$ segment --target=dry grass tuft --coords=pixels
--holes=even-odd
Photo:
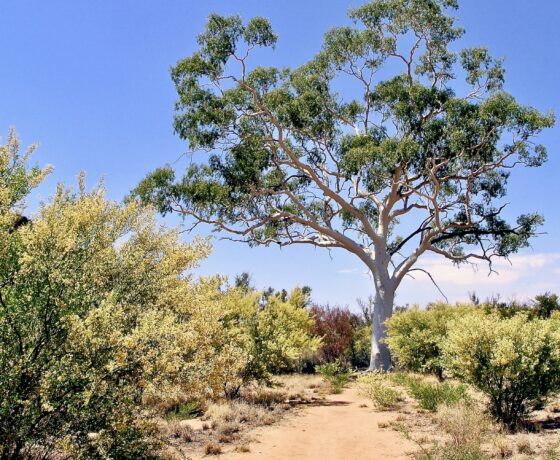
[[[248,391],[243,392],[242,397],[243,400],[250,404],[268,407],[283,403],[288,399],[288,392],[280,388],[270,388],[259,386]]]
[[[216,429],[221,425],[227,422],[252,425],[269,425],[275,422],[275,417],[271,412],[271,407],[265,407],[258,405],[254,405],[241,401],[237,401],[230,404],[210,404],[204,418],[211,421],[213,428]]]
[[[451,445],[456,447],[473,446],[478,446],[487,435],[491,427],[491,423],[486,414],[475,405],[468,405],[464,403],[460,403],[452,406],[440,406],[436,416],[436,420],[438,424],[449,436],[451,440]]]
[[[223,453],[222,449],[220,445],[214,442],[210,442],[205,446],[204,451],[206,455],[219,455]]]
[[[183,421],[175,421],[175,420],[168,423],[169,431],[169,436],[173,438],[178,439],[185,442],[192,442],[195,437],[195,433],[193,428],[189,425]]]
[[[222,434],[221,433],[218,437],[218,442],[221,443],[225,444],[233,442],[236,438],[233,436]]]
[[[157,456],[158,460],[182,460],[182,458],[178,452],[173,448],[169,447],[166,448],[161,450],[157,453]]]
[[[231,404],[223,403],[212,403],[208,405],[202,420],[209,420],[218,422],[222,422],[231,420],[233,410]]]
[[[521,454],[525,454],[529,455],[534,453],[534,452],[530,439],[526,436],[521,436],[516,440],[516,444],[517,452]]]
[[[250,446],[247,444],[244,444],[237,446],[235,449],[236,452],[246,453],[251,452]]]
[[[241,428],[238,423],[234,422],[226,422],[218,427],[218,432],[223,435],[230,436],[234,434],[239,432]]]
[[[501,459],[507,459],[513,455],[513,450],[508,441],[507,438],[499,437],[494,439],[492,443],[494,448],[493,451],[494,457]]]

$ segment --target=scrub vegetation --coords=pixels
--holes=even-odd
[[[554,124],[554,116],[522,104],[504,90],[505,75],[502,60],[493,58],[485,47],[458,49],[464,31],[457,24],[455,0],[373,0],[351,11],[349,25],[327,31],[322,49],[310,61],[295,69],[265,68],[251,61],[258,47],[272,52],[278,38],[266,18],[243,19],[212,14],[198,39],[199,49],[171,69],[178,96],[173,127],[190,149],[211,154],[180,173],[167,166],[148,174],[122,202],[109,199],[103,182],[90,187],[81,173],[75,186],[60,184],[32,213],[26,206],[53,168],[32,166],[33,147],[23,151],[13,130],[0,145],[0,460],[172,460],[253,453],[255,428],[260,434],[290,415],[299,435],[307,431],[297,423],[316,423],[310,430],[330,450],[332,441],[362,443],[334,422],[317,425],[334,413],[349,417],[348,426],[375,437],[394,429],[403,446],[391,446],[391,455],[444,460],[560,458],[560,298],[548,292],[527,303],[472,300],[464,304],[434,303],[424,307],[397,308],[394,301],[402,280],[416,271],[435,284],[434,276],[417,265],[427,253],[458,263],[491,263],[529,246],[544,218],[533,211],[511,219],[505,200],[510,170],[542,166],[548,156],[537,135]],[[211,252],[211,238],[191,238],[184,224],[169,228],[159,214],[179,213],[191,225],[206,224],[231,239],[253,245],[282,246],[300,244],[349,251],[364,263],[372,277],[372,297],[358,301],[362,312],[313,302],[311,287],[255,289],[247,272],[230,279],[222,275],[195,277],[195,269]],[[317,407],[324,411],[310,421],[304,415]]]

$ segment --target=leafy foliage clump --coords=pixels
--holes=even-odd
[[[147,458],[156,441],[151,436],[150,423],[141,416],[143,398],[166,389],[180,388],[188,393],[197,391],[189,369],[197,359],[199,350],[189,329],[189,297],[182,296],[191,286],[191,280],[183,275],[208,251],[205,243],[185,244],[179,242],[179,232],[158,226],[151,212],[133,203],[122,205],[106,200],[102,187],[86,192],[82,180],[77,194],[60,186],[49,202],[43,205],[31,223],[14,229],[8,225],[1,225],[0,260],[0,450],[1,458],[20,458],[29,455],[30,450],[45,452],[61,449],[78,456],[90,458]],[[2,193],[1,220],[8,223],[15,213],[13,196],[24,197],[37,182],[34,168],[25,176],[27,158],[16,156],[14,146],[7,146],[11,161],[0,163],[0,174],[11,193]]]
[[[189,410],[177,404],[237,393],[239,386],[252,380],[265,380],[273,373],[290,367],[309,349],[314,350],[320,341],[309,334],[312,319],[302,303],[306,296],[297,288],[285,299],[271,294],[263,305],[260,294],[226,287],[221,277],[195,279],[188,273],[210,249],[202,239],[191,244],[182,243],[179,230],[159,225],[152,211],[133,201],[123,204],[108,200],[101,185],[88,192],[81,177],[78,192],[59,186],[52,198],[25,224],[21,214],[25,198],[49,170],[27,167],[28,155],[20,155],[15,134],[0,149],[0,458],[12,460],[38,454],[43,458],[55,452],[77,458],[99,459],[114,458],[149,459],[160,444],[152,419],[153,410],[175,407],[181,417]]]
[[[314,335],[321,338],[321,343],[318,349],[316,360],[320,363],[333,362],[337,360],[346,362],[355,367],[366,367],[369,363],[371,344],[371,328],[363,318],[346,308],[329,306],[314,305],[309,308],[313,318],[313,323],[311,331]]]
[[[285,298],[282,293],[265,296],[262,302],[262,292],[236,289],[227,292],[215,313],[220,332],[216,359],[223,362],[219,371],[223,395],[229,398],[237,396],[242,386],[253,380],[268,382],[273,373],[293,370],[304,357],[318,348],[321,340],[310,333],[313,321],[309,311],[302,307],[307,295],[300,288],[296,288]]]
[[[417,401],[422,409],[434,412],[442,405],[451,406],[468,400],[467,387],[462,384],[453,384],[446,382],[442,383],[436,382],[430,382],[420,377],[403,374],[395,374],[390,377],[394,382],[405,387],[413,398]]]
[[[340,361],[335,361],[316,366],[316,372],[323,376],[323,377],[330,385],[335,394],[341,393],[346,384],[349,382],[351,373],[347,366]]]
[[[368,373],[358,379],[358,383],[360,392],[371,400],[377,409],[382,410],[390,410],[395,408],[403,399],[401,393],[389,385],[387,377],[385,375],[377,373]]]
[[[493,416],[510,428],[514,428],[529,411],[539,406],[548,395],[560,389],[560,325],[557,319],[542,320],[538,319],[528,320],[526,315],[520,314],[504,320],[495,314],[486,315],[470,314],[456,319],[452,323],[443,347],[443,358],[447,370],[460,379],[475,386],[486,394],[490,401],[490,409]]]
[[[444,373],[444,369],[441,357],[441,345],[446,336],[449,322],[454,318],[474,308],[467,306],[451,306],[444,304],[436,304],[422,311],[417,307],[398,312],[386,321],[388,335],[386,342],[398,367],[415,372],[430,373],[442,378]]]

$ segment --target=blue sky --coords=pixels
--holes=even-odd
[[[111,198],[120,199],[150,170],[177,159],[188,147],[173,134],[172,119],[175,91],[169,76],[169,66],[196,49],[196,35],[203,29],[206,17],[212,12],[241,14],[245,19],[257,15],[268,16],[280,38],[273,59],[277,66],[296,66],[311,58],[320,47],[323,33],[330,27],[346,22],[346,10],[363,2],[335,0],[164,0],[101,0],[93,1],[48,0],[3,0],[1,7],[3,19],[0,34],[2,69],[0,76],[0,132],[7,133],[9,126],[16,126],[24,144],[40,142],[36,162],[54,164],[55,171],[38,192],[45,199],[58,182],[74,183],[76,175],[84,169],[92,183],[103,175]],[[506,56],[507,88],[522,102],[544,110],[560,108],[558,49],[560,45],[560,2],[553,0],[463,0],[458,16],[467,33],[461,44],[488,46],[495,56]],[[543,168],[525,171],[512,177],[509,198],[512,215],[532,211],[542,212],[546,218],[545,234],[534,241],[533,248],[498,266],[500,275],[488,277],[484,266],[476,272],[469,268],[457,270],[440,259],[426,259],[424,265],[432,270],[449,300],[462,300],[475,288],[481,297],[501,292],[503,298],[524,297],[548,290],[560,292],[560,192],[559,126],[541,135],[541,141],[549,147],[550,160]],[[248,270],[259,287],[271,285],[278,288],[306,284],[312,286],[317,301],[354,306],[356,297],[372,294],[372,284],[360,262],[351,255],[309,248],[250,248],[230,242],[216,242],[214,254],[200,266],[200,274],[221,273],[231,275]],[[407,280],[398,294],[397,303],[424,303],[441,297],[428,280]]]

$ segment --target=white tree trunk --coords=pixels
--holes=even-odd
[[[394,291],[376,288],[376,293],[372,318],[371,356],[369,370],[375,370],[388,371],[391,366],[391,359],[389,350],[387,346],[383,341],[386,337],[386,331],[385,320],[389,318],[393,313],[394,297]]]

